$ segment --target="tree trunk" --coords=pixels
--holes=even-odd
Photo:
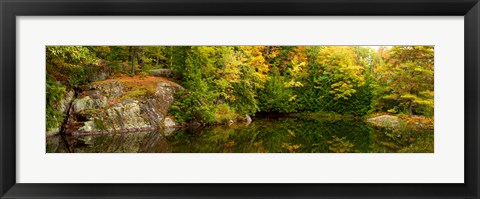
[[[131,74],[132,78],[135,74],[135,63],[137,51],[137,48],[135,47],[133,47],[132,63],[132,76]]]
[[[142,57],[141,66],[142,72],[144,68],[145,56],[145,49],[146,48],[142,47]]]
[[[411,101],[409,101],[409,106],[408,111],[409,117],[412,117],[413,113],[413,102]]]
[[[170,49],[171,53],[170,51],[170,69],[172,69],[173,59],[173,46],[171,46]]]

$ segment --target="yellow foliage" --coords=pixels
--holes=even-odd
[[[318,54],[317,63],[320,64],[324,75],[330,75],[335,82],[330,85],[331,89],[330,93],[333,94],[335,99],[347,99],[351,96],[356,92],[356,87],[360,86],[364,84],[365,80],[362,74],[363,72],[363,67],[356,65],[356,55],[352,47],[336,46],[324,47]]]

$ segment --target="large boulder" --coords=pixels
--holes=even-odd
[[[106,134],[118,132],[122,133],[127,132],[153,131],[160,128],[164,128],[164,121],[167,115],[169,109],[174,100],[174,93],[184,89],[175,83],[163,82],[153,84],[154,91],[146,92],[134,98],[126,92],[121,82],[113,81],[103,84],[86,86],[83,91],[79,94],[79,98],[73,101],[73,112],[70,117],[71,128],[67,133],[79,135],[98,134]]]
[[[392,128],[394,128],[398,126],[399,122],[399,118],[395,116],[389,115],[381,115],[383,116],[378,116],[376,117],[367,119],[367,122],[371,123],[377,126]]]
[[[73,100],[73,111],[76,113],[80,112],[87,109],[95,109],[104,108],[107,104],[107,97],[103,96],[103,97],[94,98],[89,96],[86,96],[81,98]]]

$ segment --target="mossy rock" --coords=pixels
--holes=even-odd
[[[374,124],[376,126],[384,127],[389,128],[395,128],[398,126],[399,122],[400,121],[398,117],[390,115],[383,115],[376,117],[367,119],[367,122]]]

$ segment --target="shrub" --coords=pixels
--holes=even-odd
[[[284,113],[291,112],[293,108],[292,105],[292,93],[290,89],[285,87],[280,76],[274,74],[268,81],[266,85],[264,90],[260,92],[259,97],[260,110],[266,112],[275,112]]]
[[[216,106],[215,107],[215,123],[225,123],[231,121],[229,120],[234,120],[238,118],[238,114],[228,105],[226,104],[221,104]]]
[[[51,77],[47,75],[46,82],[46,130],[49,130],[53,128],[58,127],[59,123],[63,121],[64,113],[61,112],[56,109],[57,105],[64,96],[65,92],[66,92],[66,88],[52,79]]]

